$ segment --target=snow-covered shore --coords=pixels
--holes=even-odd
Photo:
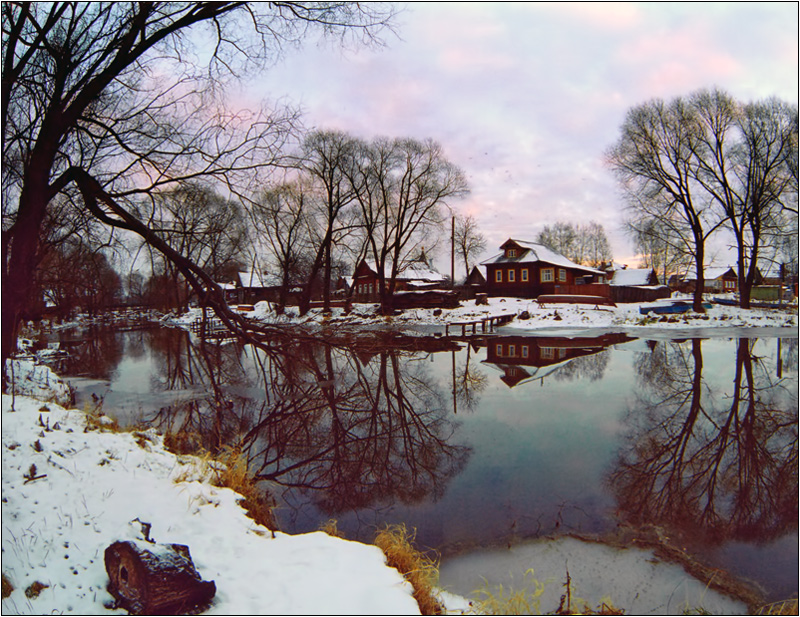
[[[305,316],[299,316],[296,307],[288,307],[282,315],[276,315],[269,302],[260,302],[250,311],[243,312],[244,316],[264,324],[302,325],[307,327],[358,328],[423,329],[431,331],[441,331],[450,324],[500,315],[516,316],[501,332],[562,334],[569,335],[597,329],[625,332],[635,337],[663,333],[681,336],[686,332],[702,333],[712,329],[720,335],[753,328],[778,328],[790,335],[797,335],[798,320],[796,303],[782,310],[756,308],[747,310],[732,306],[714,304],[704,315],[692,312],[674,315],[641,315],[640,307],[670,302],[621,304],[615,307],[563,304],[541,307],[534,299],[504,298],[489,298],[487,305],[477,305],[474,300],[461,301],[461,306],[451,309],[408,309],[390,317],[381,315],[376,304],[354,304],[348,313],[341,308],[333,308],[329,314],[324,314],[322,309],[311,309]],[[172,325],[187,326],[202,316],[201,309],[193,309],[181,316],[167,319]]]

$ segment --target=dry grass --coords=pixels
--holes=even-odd
[[[273,513],[276,505],[274,499],[264,490],[259,489],[257,482],[249,475],[247,460],[246,456],[237,448],[226,447],[217,458],[223,466],[217,469],[217,485],[229,488],[243,496],[240,503],[250,517],[257,523],[266,527],[274,532],[278,528]]]
[[[4,572],[2,575],[2,598],[4,599],[9,596],[13,592],[14,588],[13,584],[12,584]]]
[[[511,586],[507,589],[501,584],[492,590],[486,582],[483,587],[475,592],[477,599],[472,602],[473,611],[480,615],[534,615],[541,614],[540,607],[540,597],[544,592],[546,583],[541,582],[534,578],[534,570],[530,569],[525,572],[525,576],[531,581],[529,586],[520,590],[514,590]]]
[[[757,613],[759,615],[800,615],[798,603],[798,599],[791,599],[762,606]]]
[[[511,586],[507,589],[500,585],[491,590],[487,585],[474,593],[479,597],[472,604],[472,608],[475,614],[482,615],[541,615],[540,600],[546,586],[551,580],[541,582],[534,577],[534,570],[530,569],[525,572],[525,577],[529,579],[528,586],[520,590],[514,590]],[[560,606],[551,614],[560,615],[623,615],[624,611],[618,609],[608,600],[604,600],[593,610],[585,600],[578,598],[574,595],[571,577],[567,571],[564,586],[565,592],[561,597]]]
[[[320,526],[319,530],[333,537],[344,538],[344,533],[338,529],[338,524],[336,519],[329,519],[327,522]]]
[[[409,534],[404,524],[388,526],[377,534],[374,543],[385,553],[388,565],[397,569],[414,588],[413,596],[417,602],[423,615],[439,615],[444,614],[444,609],[435,597],[434,588],[438,581],[438,570],[437,563],[430,558],[413,547],[414,534]]]

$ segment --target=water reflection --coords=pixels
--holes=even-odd
[[[166,345],[160,354],[162,386],[183,388],[202,384],[210,396],[164,407],[146,420],[163,431],[181,435],[188,448],[200,445],[214,452],[225,445],[245,452],[251,472],[257,480],[308,492],[316,505],[330,515],[371,506],[386,500],[412,503],[440,496],[448,480],[462,468],[468,457],[468,448],[450,442],[456,426],[442,391],[420,354],[398,350],[349,349],[303,340],[272,346],[239,348],[238,352],[184,338],[180,350]]]
[[[485,341],[487,359],[483,361],[503,373],[501,379],[509,388],[533,380],[541,380],[552,375],[559,380],[587,379],[591,381],[602,379],[608,362],[607,348],[613,345],[633,340],[624,334],[612,333],[601,336],[586,338],[505,336],[494,337]]]
[[[73,348],[80,374],[92,370],[118,387],[142,381],[126,372],[130,359],[148,360],[146,383],[154,394],[139,417],[178,437],[176,444],[187,451],[239,447],[247,455],[250,471],[284,497],[280,520],[286,531],[308,531],[334,516],[348,537],[369,540],[377,524],[402,521],[417,529],[420,544],[441,549],[469,544],[505,544],[529,537],[567,532],[612,533],[619,523],[659,525],[698,555],[719,549],[723,567],[734,569],[740,562],[796,562],[796,540],[798,510],[797,431],[797,339],[641,341],[617,333],[588,338],[481,336],[460,348],[441,340],[436,350],[389,344],[366,337],[345,346],[306,339],[288,339],[261,347],[209,344],[167,328],[115,336],[103,332]],[[796,572],[776,569],[747,573],[775,589],[777,581],[796,593]],[[743,544],[750,553],[741,559]]]
[[[716,368],[704,373],[703,340],[695,339],[688,342],[657,342],[649,353],[641,353],[634,364],[640,388],[625,421],[630,430],[624,437],[616,466],[609,481],[624,519],[635,524],[653,523],[705,544],[715,545],[734,540],[771,540],[797,528],[798,510],[797,430],[798,414],[796,382],[788,383],[754,351],[755,340],[739,339],[735,347],[733,384],[721,391],[714,380]],[[796,353],[796,339],[782,341],[789,354]]]

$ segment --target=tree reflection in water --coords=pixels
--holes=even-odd
[[[470,450],[450,443],[456,427],[446,401],[428,370],[421,354],[396,350],[358,351],[303,339],[287,340],[278,345],[258,347],[220,346],[191,341],[188,337],[165,336],[154,343],[160,346],[160,387],[167,389],[207,389],[211,395],[162,408],[150,421],[161,431],[181,435],[189,447],[201,446],[213,452],[225,447],[237,448],[247,457],[249,468],[256,479],[282,487],[307,491],[320,509],[330,515],[388,502],[412,503],[441,495],[448,480],[463,467]]]
[[[770,540],[797,528],[798,511],[797,434],[798,410],[796,384],[790,386],[767,369],[766,363],[752,352],[756,340],[740,339],[736,348],[734,380],[731,389],[721,393],[712,390],[703,374],[702,340],[695,339],[690,342],[656,342],[650,353],[641,354],[636,363],[639,385],[637,400],[626,418],[631,429],[610,480],[623,517],[633,524],[653,523],[710,546],[731,540]]]

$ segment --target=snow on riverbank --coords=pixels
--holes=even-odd
[[[2,601],[2,614],[127,614],[124,610],[104,608],[114,600],[106,590],[107,578],[103,557],[105,548],[116,540],[142,539],[141,526],[134,519],[152,523],[151,536],[158,542],[186,544],[202,578],[216,582],[217,594],[207,614],[232,615],[261,614],[420,614],[409,585],[395,569],[386,566],[383,553],[376,547],[334,538],[321,532],[292,536],[272,533],[246,517],[233,491],[206,483],[202,464],[195,457],[178,457],[163,449],[160,437],[152,433],[113,433],[87,429],[87,414],[28,397],[2,395],[2,459],[2,572],[16,589]],[[45,586],[36,598],[27,597],[25,591],[36,581]],[[44,379],[44,367],[37,367],[38,374],[29,381]]]
[[[603,307],[563,304],[540,307],[535,300],[510,298],[488,298],[488,305],[476,305],[474,300],[462,301],[461,306],[453,309],[407,309],[392,317],[381,316],[376,304],[354,304],[349,314],[341,308],[333,308],[329,315],[324,315],[321,309],[312,309],[307,315],[300,317],[297,313],[297,307],[288,307],[283,315],[276,315],[268,302],[259,302],[253,311],[245,312],[245,316],[266,324],[289,324],[313,326],[391,328],[426,327],[444,328],[448,324],[499,315],[516,315],[515,319],[505,328],[517,331],[562,330],[570,332],[596,328],[624,331],[634,336],[655,330],[671,330],[719,328],[749,328],[753,327],[792,328],[796,333],[798,325],[797,305],[784,309],[742,309],[732,306],[714,305],[704,314],[690,313],[675,315],[642,315],[639,311],[640,307],[654,305],[650,303],[621,304],[616,307]],[[180,317],[168,319],[169,324],[188,326],[201,316],[201,309],[193,309]],[[451,333],[461,332],[457,329],[451,329]]]

